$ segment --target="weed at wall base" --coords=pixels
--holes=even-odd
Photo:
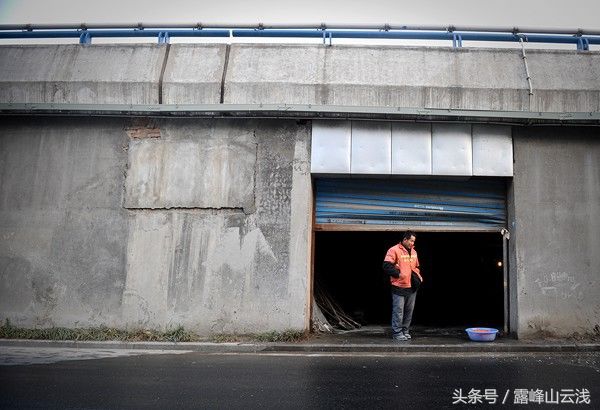
[[[310,335],[306,332],[297,330],[275,331],[253,334],[218,334],[207,337],[202,337],[193,332],[187,330],[181,325],[165,331],[146,329],[123,330],[104,326],[89,328],[71,328],[57,327],[33,329],[14,327],[7,318],[0,328],[0,339],[54,340],[59,341],[127,341],[131,342],[140,341],[165,342],[204,342],[208,341],[217,343],[232,342],[296,342],[307,339]]]

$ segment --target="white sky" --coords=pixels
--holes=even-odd
[[[144,22],[149,23],[188,22],[217,23],[322,23],[392,24],[421,25],[459,25],[556,28],[575,29],[579,28],[600,30],[600,0],[567,1],[563,0],[411,0],[327,0],[283,1],[266,0],[256,1],[224,0],[201,1],[177,0],[105,0],[101,1],[69,0],[0,0],[0,24],[27,23],[128,23]]]
[[[252,1],[228,0],[195,1],[175,0],[113,0],[93,1],[71,0],[0,0],[0,23],[50,23],[155,22],[207,22],[252,23],[264,22],[281,23],[323,22],[332,23],[347,23],[434,24],[514,26],[529,26],[600,29],[600,2],[596,0],[567,1],[563,0],[495,0],[414,0],[410,1],[392,0],[334,0],[276,1],[272,0]]]

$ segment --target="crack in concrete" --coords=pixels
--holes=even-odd
[[[182,206],[164,207],[136,207],[124,206],[124,208],[133,211],[158,211],[181,210],[199,210],[206,211],[204,210],[215,211],[225,211],[244,212],[244,207],[197,207],[193,206],[189,207]]]

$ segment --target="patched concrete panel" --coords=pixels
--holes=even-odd
[[[162,144],[188,144],[208,148],[225,143],[254,147],[253,155],[257,158],[255,174],[256,190],[255,209],[251,214],[238,209],[135,209],[127,243],[127,279],[123,297],[123,323],[128,326],[159,327],[169,324],[181,324],[202,333],[249,332],[307,327],[310,215],[309,128],[289,121],[167,120],[160,125],[165,139]],[[179,191],[183,196],[187,190],[179,186]]]
[[[515,262],[511,268],[515,273],[517,289],[519,336],[527,336],[540,331],[563,335],[574,333],[594,333],[600,323],[600,283],[598,275],[600,271],[600,165],[600,143],[598,128],[579,128],[549,127],[517,129],[514,138],[515,163],[514,168],[514,223],[511,234],[511,241],[515,251]]]
[[[0,100],[4,102],[19,103],[88,103],[111,104],[158,104],[159,79],[166,50],[165,46],[136,44],[137,45],[34,45],[2,46],[0,62]]]
[[[172,44],[170,48],[168,59],[165,69],[162,87],[163,103],[168,104],[220,104],[221,88],[227,46],[222,44],[209,45],[191,44]]]
[[[129,164],[126,181],[125,208],[237,208],[252,209],[254,205],[254,177],[256,162],[256,145],[249,142],[212,139],[191,139],[175,141],[165,141],[158,139],[146,139],[142,140],[131,140],[129,147]]]

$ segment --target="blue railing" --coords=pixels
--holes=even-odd
[[[396,28],[387,25],[380,27],[328,27],[324,25],[313,27],[294,26],[268,27],[260,25],[256,27],[204,27],[199,25],[149,26],[139,24],[135,26],[99,25],[95,26],[7,25],[0,26],[0,39],[27,39],[78,38],[81,44],[91,44],[93,38],[156,38],[159,43],[169,43],[171,38],[179,37],[238,38],[321,38],[324,44],[332,44],[333,39],[382,39],[405,40],[447,40],[452,42],[453,47],[461,47],[463,41],[491,42],[519,42],[576,45],[578,50],[587,51],[591,44],[600,44],[600,32],[579,30],[554,30],[481,28],[427,27],[414,27],[400,26]]]

